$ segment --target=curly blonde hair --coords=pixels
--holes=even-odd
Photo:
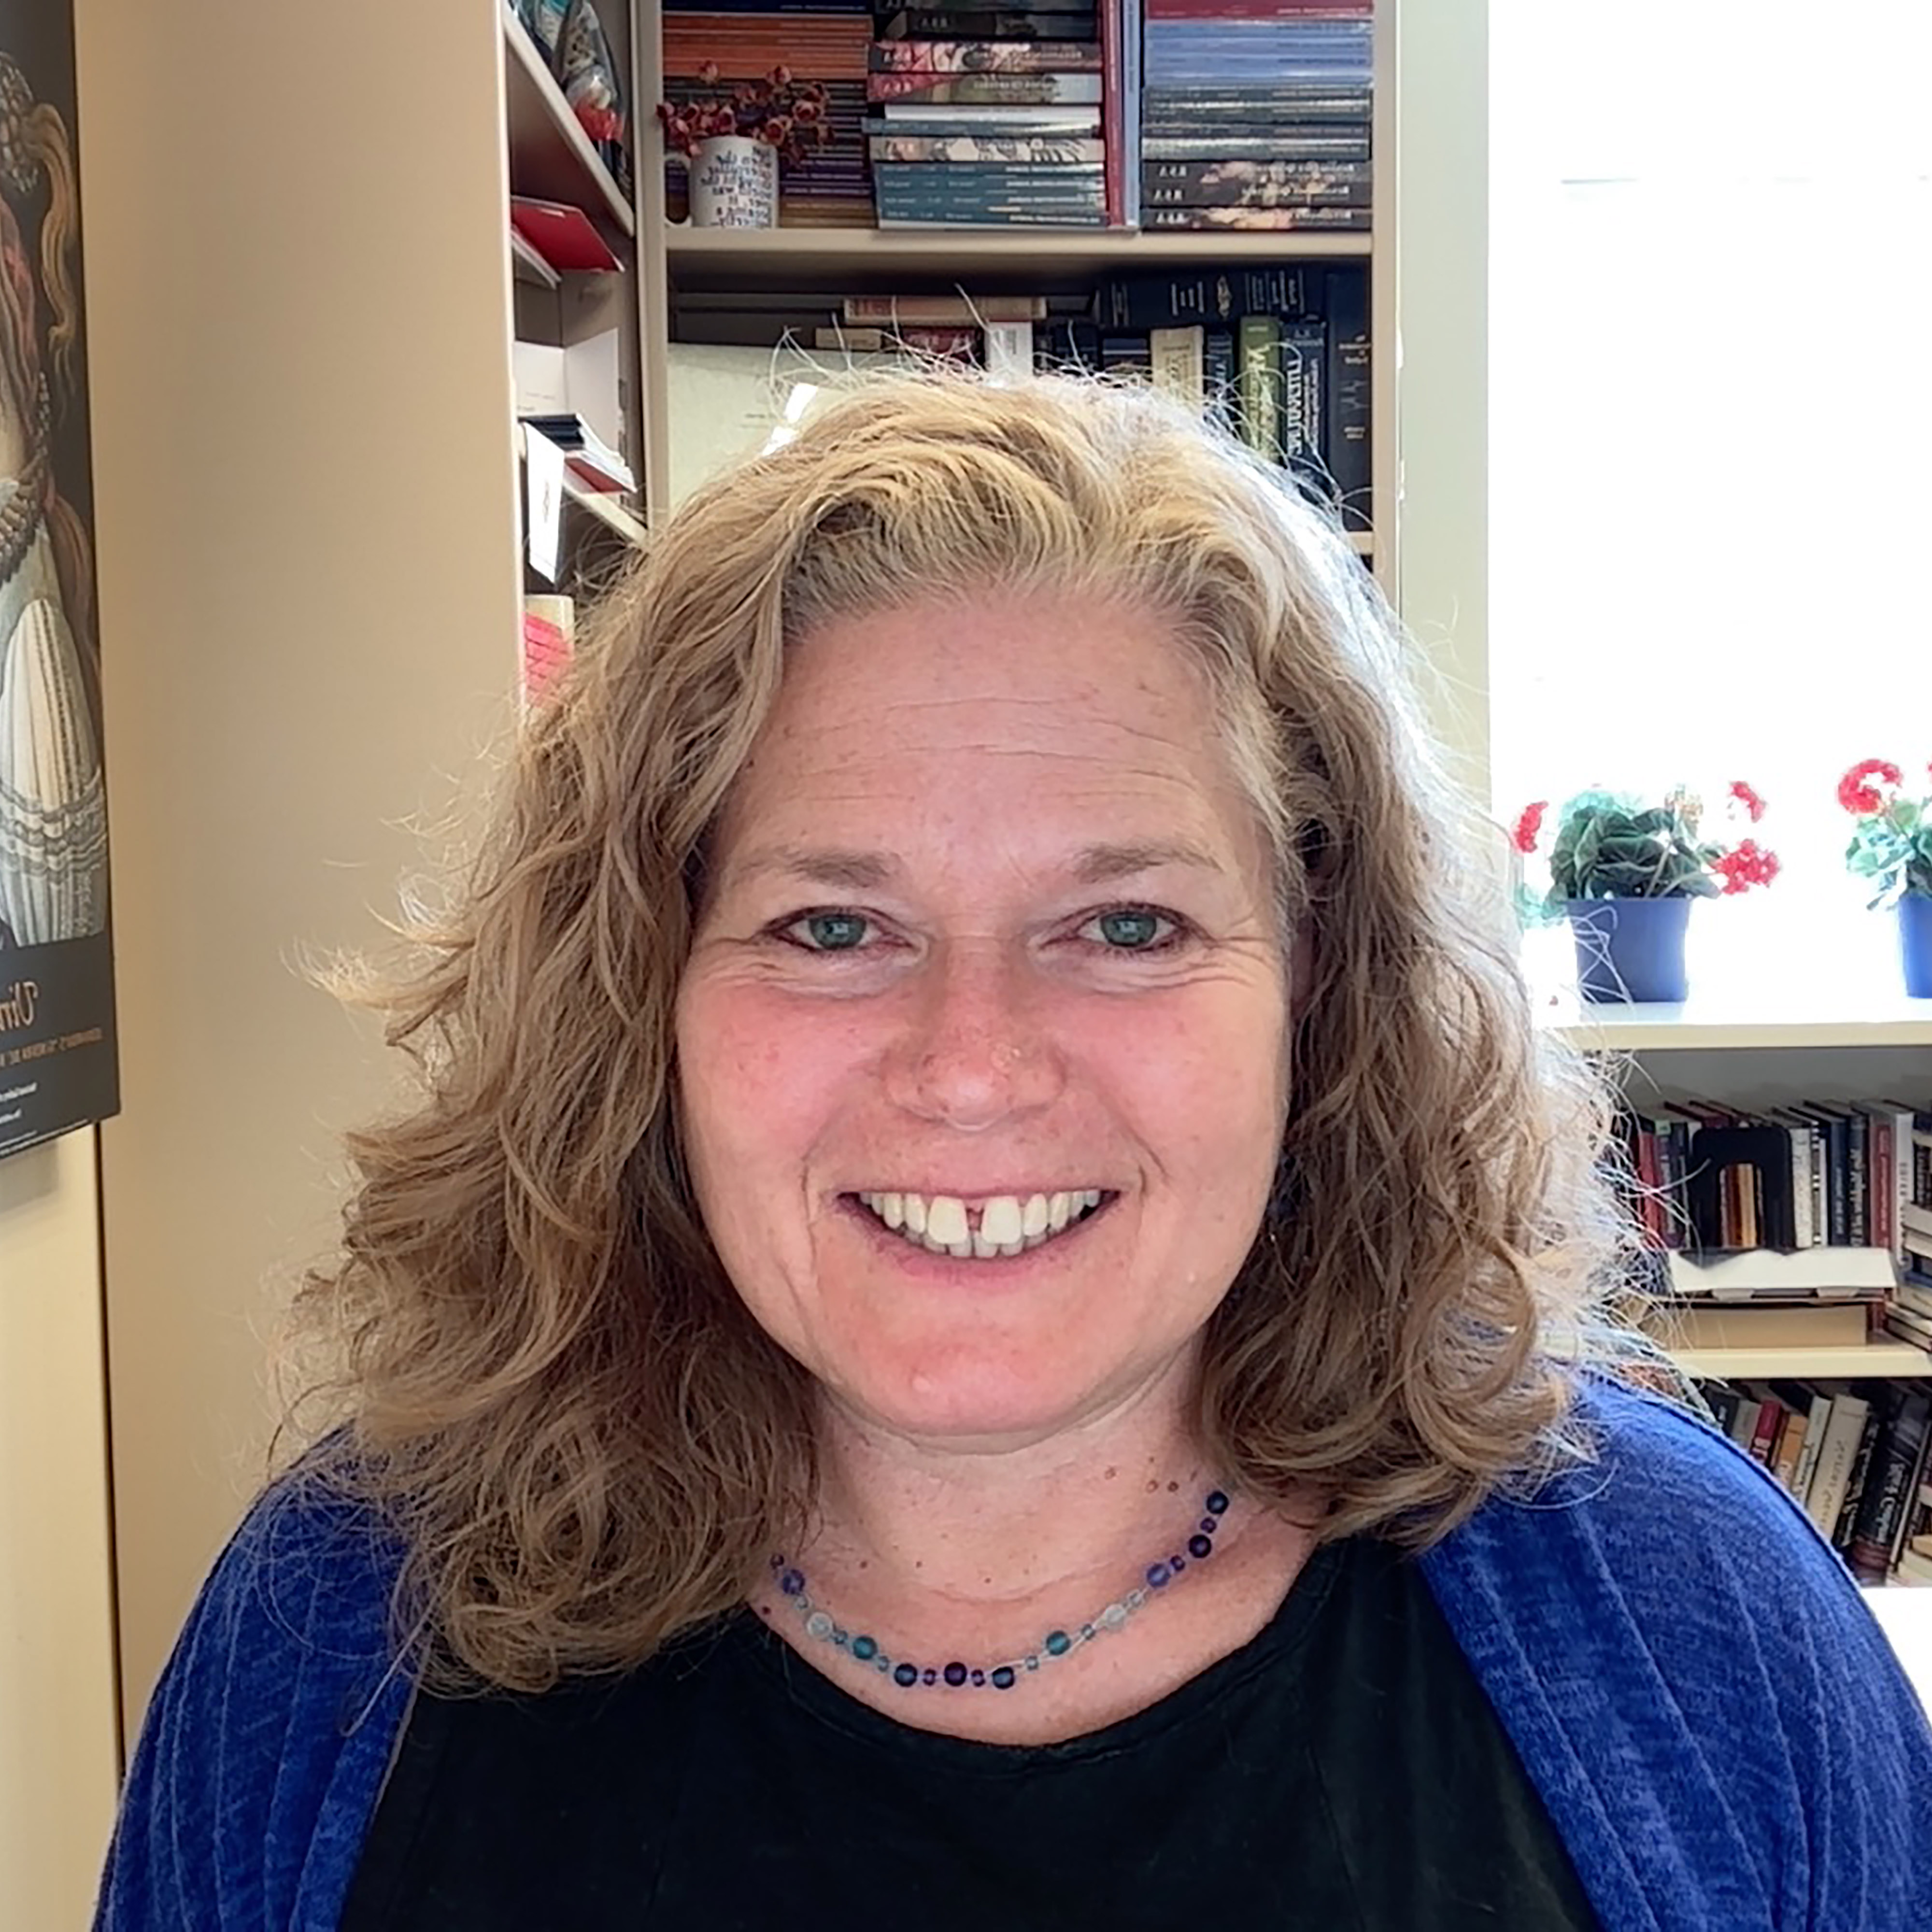
[[[826,404],[790,440],[713,482],[670,518],[603,608],[562,688],[523,734],[488,840],[407,976],[363,988],[421,1074],[410,1111],[350,1139],[356,1180],[340,1256],[304,1284],[302,1310],[343,1352],[332,1390],[347,1408],[326,1462],[402,1532],[410,1612],[458,1674],[518,1689],[632,1663],[740,1604],[759,1564],[808,1521],[817,1479],[808,1378],[752,1321],[722,1270],[694,1202],[680,1142],[673,1006],[703,891],[707,838],[774,699],[791,644],[831,620],[992,589],[1105,596],[1160,615],[1204,667],[1234,759],[1272,839],[1283,927],[1312,944],[1276,1198],[1204,1340],[1196,1426],[1210,1463],[1264,1500],[1321,1487],[1326,1538],[1370,1531],[1419,1546],[1445,1533],[1500,1484],[1586,1451],[1570,1412],[1574,1364],[1617,1346],[1597,1312],[1616,1268],[1619,1219],[1598,1172],[1603,1101],[1581,1063],[1538,1047],[1502,899],[1472,842],[1476,821],[1436,769],[1408,693],[1401,639],[1373,584],[1325,518],[1232,444],[1144,389],[1058,378],[1001,386],[934,374],[869,380]]]

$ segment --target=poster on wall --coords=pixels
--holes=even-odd
[[[0,0],[0,1156],[112,1115],[118,1102],[82,273],[72,7],[41,0]]]

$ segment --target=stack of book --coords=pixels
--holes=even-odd
[[[667,0],[662,23],[664,100],[674,105],[729,93],[733,86],[762,80],[776,66],[826,86],[830,140],[797,162],[784,164],[780,172],[781,221],[794,226],[870,226],[873,218],[864,145],[868,48],[873,28],[868,0],[788,0],[782,11],[770,0],[739,6],[728,0],[705,0],[702,5]],[[666,154],[667,214],[680,221],[688,214],[686,158]],[[706,62],[717,64],[719,80],[708,86],[698,78]]]
[[[1932,1583],[1932,1499],[1926,1494],[1928,1441],[1932,1441],[1932,1394],[1921,1384],[1900,1381],[1822,1382],[1776,1380],[1707,1384],[1703,1391],[1720,1428],[1784,1484],[1862,1582]]]
[[[1364,230],[1371,226],[1372,0],[1144,0],[1144,75],[1138,160],[1142,225],[1146,228]]]
[[[1159,387],[1221,422],[1258,453],[1288,468],[1308,494],[1333,506],[1346,528],[1366,532],[1372,527],[1370,369],[1371,360],[1367,274],[1363,264],[1276,265],[1261,268],[1137,274],[1106,282],[1096,298],[1098,359],[1102,368],[1144,370]]]
[[[1633,1210],[1654,1246],[1696,1252],[1825,1246],[1886,1250],[1903,1270],[1920,1261],[1932,1282],[1932,1114],[1889,1100],[1815,1102],[1751,1112],[1688,1099],[1622,1118],[1620,1135]]]
[[[898,10],[881,18],[869,56],[866,135],[880,227],[1094,226],[1107,220],[1103,109],[1106,82],[1095,0],[1028,0],[1027,5],[943,10]]]

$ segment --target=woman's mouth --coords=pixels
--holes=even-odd
[[[1044,1246],[1102,1210],[1115,1197],[1101,1188],[969,1197],[895,1191],[860,1192],[851,1196],[876,1222],[916,1248],[960,1259],[1006,1258]]]

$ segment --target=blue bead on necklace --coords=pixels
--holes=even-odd
[[[1204,1562],[1213,1552],[1214,1536],[1230,1506],[1227,1494],[1217,1489],[1208,1494],[1197,1528],[1187,1539],[1184,1549],[1148,1566],[1142,1583],[1105,1607],[1092,1621],[1073,1629],[1058,1628],[1046,1634],[1038,1648],[1022,1657],[990,1666],[972,1668],[956,1660],[940,1666],[922,1666],[893,1658],[869,1634],[850,1633],[812,1600],[803,1572],[778,1555],[770,1559],[780,1592],[802,1617],[806,1636],[846,1652],[856,1662],[907,1689],[924,1687],[1012,1689],[1023,1676],[1038,1672],[1044,1664],[1067,1656],[1095,1638],[1118,1630],[1154,1594],[1166,1588],[1193,1563]]]

